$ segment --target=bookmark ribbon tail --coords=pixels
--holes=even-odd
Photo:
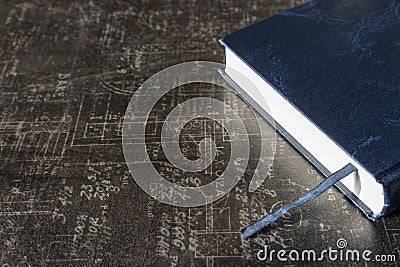
[[[321,183],[311,190],[292,202],[281,207],[272,213],[265,216],[259,220],[251,224],[245,228],[241,230],[241,232],[243,239],[246,239],[278,219],[288,211],[295,207],[302,205],[314,199],[319,196],[328,189],[336,183],[342,179],[346,177],[358,169],[351,164],[347,164],[346,166],[336,172],[332,174],[321,182]]]

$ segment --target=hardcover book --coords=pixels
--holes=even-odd
[[[352,0],[339,1],[317,0],[300,5],[225,36],[219,40],[225,46],[226,56],[226,65],[225,74],[236,86],[239,93],[261,112],[266,112],[274,119],[278,129],[296,148],[327,177],[347,164],[352,165],[358,170],[335,184],[369,218],[374,220],[397,209],[400,203],[400,5],[398,1],[367,0],[360,1]],[[246,77],[256,86],[257,92],[246,86],[238,73]],[[260,93],[267,100],[268,108],[255,96]]]

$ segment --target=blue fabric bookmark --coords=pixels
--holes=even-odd
[[[246,239],[278,219],[288,211],[293,208],[306,203],[314,199],[319,196],[328,189],[336,183],[353,172],[357,170],[352,164],[347,164],[346,166],[336,172],[332,174],[321,182],[321,183],[311,190],[292,202],[283,206],[272,213],[265,216],[259,220],[251,224],[245,228],[241,230],[242,238]]]

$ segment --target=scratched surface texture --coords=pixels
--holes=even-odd
[[[220,36],[298,4],[292,0],[273,0],[223,1],[205,0],[177,1],[147,0],[127,2],[119,1],[35,1],[0,1],[0,266],[266,266],[303,266],[298,262],[260,262],[256,257],[257,251],[266,245],[270,249],[312,249],[320,251],[329,247],[336,248],[338,238],[346,239],[348,249],[370,250],[375,254],[393,254],[399,257],[400,236],[399,213],[375,222],[370,222],[335,189],[330,189],[319,198],[292,211],[272,227],[243,243],[238,231],[256,219],[305,192],[322,180],[321,175],[279,135],[276,141],[276,155],[267,178],[263,185],[252,194],[247,189],[259,152],[260,138],[254,115],[241,99],[229,90],[209,85],[194,84],[174,89],[158,102],[148,122],[146,133],[149,155],[160,173],[173,180],[198,179],[203,182],[201,177],[177,171],[163,158],[158,133],[167,112],[182,99],[203,96],[219,99],[230,105],[246,123],[252,148],[248,168],[237,186],[219,201],[195,208],[179,208],[166,205],[151,198],[139,188],[130,175],[124,160],[121,142],[122,120],[131,95],[150,76],[166,67],[186,61],[201,60],[224,62],[224,49],[216,42]],[[197,142],[205,137],[214,138],[221,155],[204,176],[205,181],[226,167],[229,157],[229,142],[219,124],[207,119],[200,118],[185,126],[179,142],[191,159],[198,157]],[[337,262],[335,266],[379,266],[376,262]],[[319,263],[307,262],[307,266],[333,265],[325,260]]]

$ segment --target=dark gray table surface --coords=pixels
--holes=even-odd
[[[163,204],[149,197],[135,182],[128,171],[122,150],[121,134],[123,117],[131,96],[146,79],[160,70],[178,63],[197,60],[224,62],[224,49],[218,43],[218,37],[295,5],[300,1],[279,0],[219,1],[205,0],[177,1],[148,0],[127,2],[119,1],[0,1],[0,266],[284,266],[395,266],[399,264],[356,261],[290,262],[260,262],[255,254],[266,246],[272,250],[320,250],[337,247],[337,240],[346,239],[348,249],[371,250],[374,254],[392,254],[399,258],[400,234],[399,213],[374,222],[368,220],[333,187],[319,198],[290,212],[285,218],[246,242],[242,242],[239,232],[242,227],[282,204],[294,199],[320,182],[323,176],[278,134],[273,168],[263,185],[253,193],[246,191],[258,156],[261,139],[251,110],[237,95],[226,89],[204,84],[193,84],[174,89],[161,99],[151,114],[147,125],[146,138],[149,154],[159,172],[173,181],[193,177],[190,173],[175,170],[163,156],[158,133],[167,114],[177,103],[190,98],[201,96],[219,99],[232,107],[246,123],[252,148],[248,168],[236,187],[220,200],[206,206],[183,208]],[[188,124],[182,132],[181,147],[187,148],[188,158],[196,158],[198,141],[207,136],[213,138],[222,152],[208,171],[197,176],[202,182],[210,180],[218,170],[224,170],[229,159],[229,139],[220,138],[225,134],[216,122],[200,117],[195,124]],[[100,194],[105,187],[98,189],[102,181],[107,185],[107,194]]]

